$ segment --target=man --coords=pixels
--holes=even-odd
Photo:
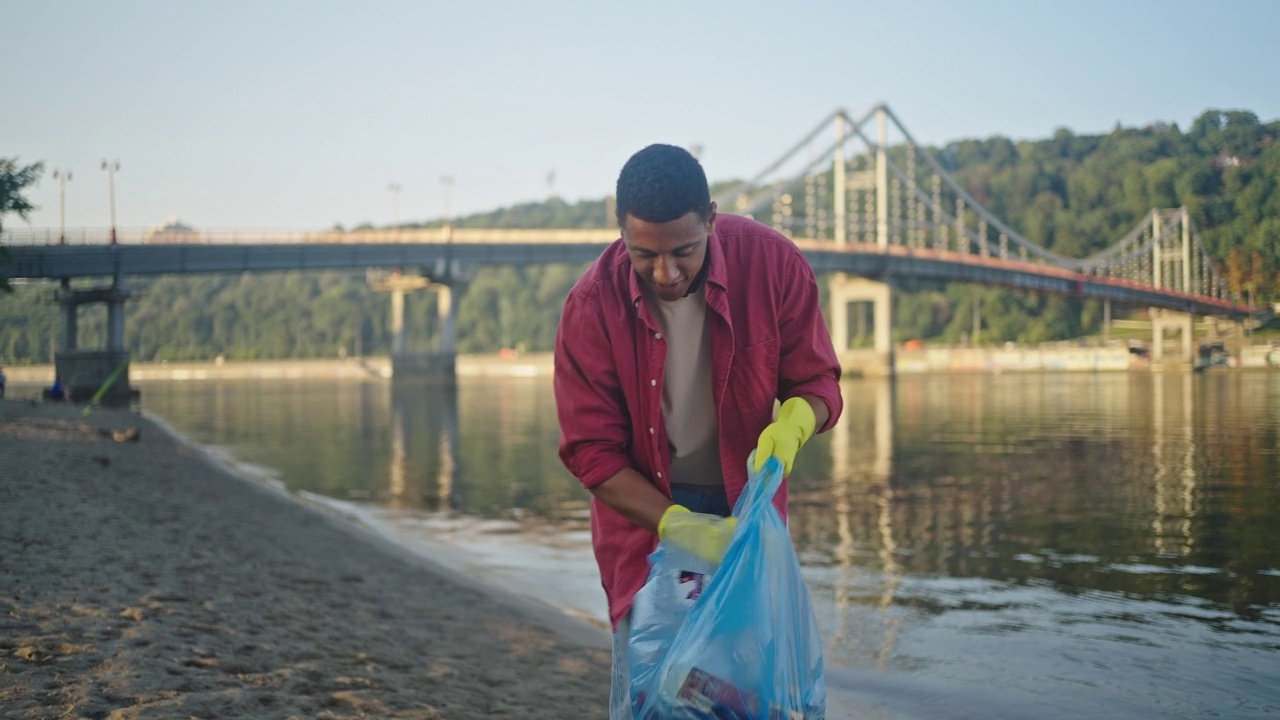
[[[727,518],[748,480],[746,462],[754,448],[757,468],[770,456],[778,457],[789,475],[796,453],[814,432],[829,430],[840,414],[839,366],[818,305],[818,290],[811,268],[788,238],[752,220],[716,213],[701,164],[687,152],[670,145],[651,145],[629,158],[617,180],[617,217],[622,234],[575,284],[566,301],[556,340],[554,382],[561,432],[560,459],[592,494],[592,536],[614,631],[613,720],[631,718],[626,654],[631,603],[648,575],[647,557],[661,538],[718,562],[732,536],[734,518]],[[774,499],[785,517],[786,486]],[[783,402],[774,420],[775,400]]]

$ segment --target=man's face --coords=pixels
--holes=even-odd
[[[686,294],[705,261],[708,238],[714,227],[716,210],[713,202],[707,220],[703,221],[692,211],[673,221],[662,223],[651,223],[627,214],[622,229],[622,236],[635,271],[660,299],[667,301],[677,300]]]

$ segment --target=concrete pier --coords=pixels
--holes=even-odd
[[[56,293],[55,300],[62,309],[63,327],[61,348],[55,355],[55,372],[71,389],[72,402],[90,402],[101,391],[98,402],[107,406],[127,406],[138,394],[129,385],[129,354],[124,345],[124,304],[133,294],[117,279],[111,286],[84,290],[73,290],[67,281]],[[78,335],[78,313],[82,305],[102,302],[107,305],[108,316],[106,349],[80,349]]]

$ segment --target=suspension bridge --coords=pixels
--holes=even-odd
[[[1103,249],[1083,259],[1061,255],[1030,241],[974,199],[908,131],[887,106],[879,105],[859,117],[838,109],[756,175],[717,195],[720,210],[746,215],[771,225],[791,237],[818,273],[828,273],[832,338],[839,351],[849,350],[849,307],[855,303],[870,303],[876,360],[892,368],[892,286],[899,280],[928,280],[993,285],[1104,301],[1109,314],[1111,303],[1151,309],[1154,359],[1163,359],[1166,330],[1180,335],[1178,361],[1190,363],[1194,350],[1193,317],[1211,317],[1238,324],[1249,318],[1251,310],[1231,294],[1184,208],[1154,209],[1121,236],[1092,243]],[[64,330],[58,364],[65,377],[86,376],[83,388],[128,360],[123,334],[127,276],[365,268],[374,287],[392,293],[394,350],[404,349],[404,293],[433,288],[440,296],[440,355],[451,372],[454,347],[454,290],[464,286],[477,266],[590,261],[617,236],[617,229],[502,229],[446,227],[392,228],[354,231],[198,230],[183,228],[152,230],[82,229],[71,233],[50,229],[7,230],[0,238],[9,255],[0,259],[0,277],[62,280],[57,299],[64,311]],[[86,351],[76,346],[76,314],[88,302],[108,305],[108,338],[105,350]],[[109,278],[110,285],[88,290],[70,288],[71,278]]]

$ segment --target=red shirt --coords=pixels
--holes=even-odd
[[[819,292],[811,267],[789,239],[765,225],[742,217],[720,214],[708,242],[704,287],[710,326],[712,380],[725,488],[730,505],[735,504],[747,481],[746,462],[764,428],[771,422],[775,400],[810,394],[824,401],[831,414],[820,432],[836,423],[842,408],[839,365],[818,302]],[[554,388],[561,431],[560,458],[587,490],[593,488],[629,466],[670,496],[669,477],[670,453],[661,407],[667,345],[659,324],[650,311],[622,239],[609,246],[570,291],[558,329],[555,350]],[[625,615],[648,574],[647,556],[656,548],[657,537],[593,497],[591,505],[593,545],[614,626]],[[785,518],[786,484],[775,499]]]

